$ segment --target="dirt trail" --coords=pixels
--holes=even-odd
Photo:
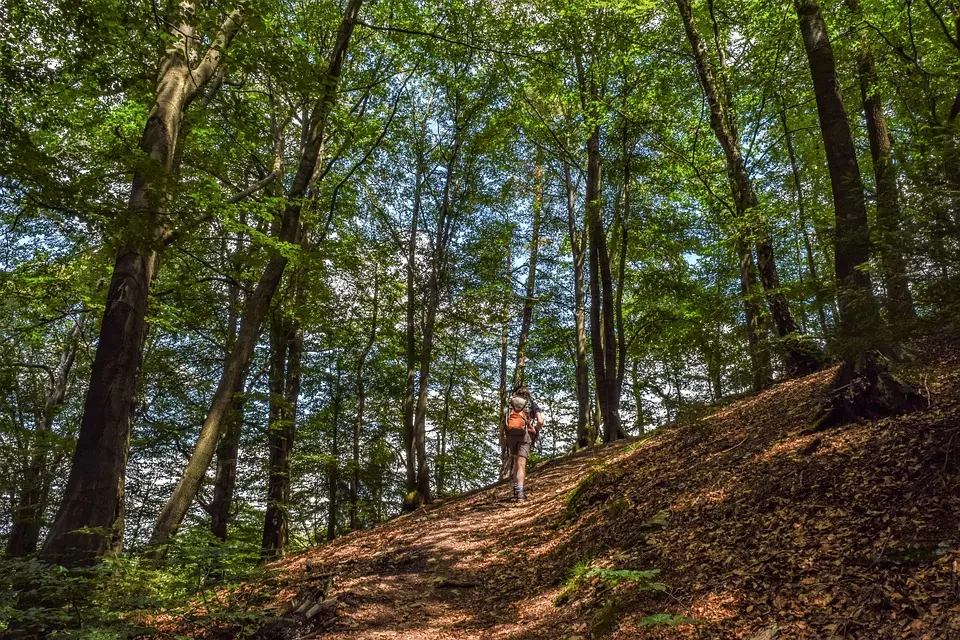
[[[547,627],[557,611],[552,602],[568,569],[545,560],[560,542],[555,529],[568,492],[593,468],[621,457],[630,443],[621,443],[584,452],[542,466],[528,476],[527,487],[530,498],[525,504],[512,504],[510,484],[441,502],[368,531],[354,533],[286,563],[283,568],[306,573],[332,573],[336,587],[330,593],[340,601],[338,620],[318,637],[334,639],[519,639],[539,637],[538,627]],[[551,628],[546,637],[556,637],[557,629]]]

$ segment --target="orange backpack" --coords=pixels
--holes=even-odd
[[[531,418],[529,412],[529,403],[525,398],[518,396],[514,396],[509,399],[506,411],[506,428],[509,430],[526,430],[531,431]]]

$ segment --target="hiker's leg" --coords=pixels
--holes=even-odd
[[[522,486],[524,484],[525,476],[525,470],[527,461],[526,457],[516,456],[516,469],[514,477],[516,483]]]

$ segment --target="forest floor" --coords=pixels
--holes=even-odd
[[[382,639],[585,640],[589,638],[742,638],[753,640],[808,638],[960,638],[960,345],[938,343],[918,346],[928,363],[911,365],[901,373],[929,396],[929,408],[914,414],[804,434],[834,369],[783,383],[761,393],[713,408],[642,439],[597,447],[539,465],[528,479],[530,501],[516,506],[510,502],[509,484],[446,500],[365,531],[356,532],[276,564],[279,583],[262,609],[281,615],[310,599],[314,623],[301,621],[305,633],[264,628],[254,637],[313,637],[340,640]],[[659,570],[658,587],[609,571],[582,574],[587,566],[611,570]],[[581,579],[569,578],[579,564]]]

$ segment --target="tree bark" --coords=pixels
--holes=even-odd
[[[358,513],[360,477],[360,442],[361,430],[363,425],[366,400],[365,379],[365,371],[366,361],[376,339],[379,307],[379,270],[374,275],[373,305],[370,332],[366,343],[358,359],[356,380],[357,392],[357,411],[353,426],[352,443],[352,460],[351,479],[349,493],[349,525],[351,530],[357,530],[359,526]]]
[[[336,380],[332,398],[331,437],[331,455],[332,461],[328,477],[328,507],[327,530],[327,541],[334,540],[337,534],[338,524],[340,474],[339,452],[339,424],[342,405],[342,390],[341,386],[342,376],[341,362],[338,358],[336,369]]]
[[[586,250],[584,239],[585,233],[580,232],[576,217],[576,190],[571,177],[570,166],[564,162],[564,176],[567,193],[568,230],[573,256],[574,306],[575,332],[575,380],[577,404],[576,430],[578,449],[593,445],[596,440],[596,432],[590,429],[589,413],[591,403],[590,398],[585,311],[584,273]]]
[[[50,443],[46,442],[51,434],[57,410],[64,402],[71,370],[74,363],[83,324],[81,316],[67,335],[57,368],[49,371],[49,384],[42,411],[37,418],[36,429],[32,438],[32,447],[21,479],[19,492],[13,511],[13,518],[7,545],[7,555],[12,558],[26,556],[36,551],[50,488],[49,472],[47,468]]]
[[[725,154],[730,183],[736,210],[740,223],[754,235],[757,253],[757,265],[771,315],[779,337],[783,343],[788,374],[792,376],[803,375],[819,369],[819,359],[796,339],[797,327],[786,299],[780,288],[772,241],[766,220],[760,216],[747,214],[759,204],[740,149],[739,137],[728,87],[726,102],[719,91],[709,64],[707,47],[697,28],[689,0],[676,0],[686,34],[693,50],[699,80],[706,94],[711,114],[711,127]],[[720,48],[720,70],[725,81],[725,56]],[[717,43],[721,45],[718,32]]]
[[[623,382],[625,376],[628,346],[624,324],[623,311],[623,295],[625,285],[629,238],[629,227],[631,184],[631,166],[632,156],[629,146],[629,132],[625,123],[622,133],[623,137],[623,183],[621,193],[621,201],[619,211],[619,238],[618,273],[615,297],[615,310],[617,345],[617,364],[616,381],[618,397],[622,397]]]
[[[224,435],[216,450],[217,466],[213,497],[210,508],[212,534],[221,540],[226,540],[228,527],[236,484],[236,474],[240,437],[242,433],[244,402],[243,390],[241,386],[235,390],[229,414],[225,420],[226,425]]]
[[[811,72],[830,178],[835,209],[835,263],[838,291],[841,336],[854,353],[864,351],[867,343],[875,341],[882,325],[872,290],[868,267],[870,239],[861,175],[846,111],[842,101],[833,53],[826,27],[818,4],[810,0],[794,0]]]
[[[512,471],[510,459],[506,441],[506,407],[508,390],[507,389],[507,369],[510,321],[513,291],[512,284],[512,272],[511,229],[508,225],[505,241],[504,288],[502,307],[500,357],[499,367],[498,410],[497,420],[501,459],[500,480],[510,479]]]
[[[237,340],[229,355],[193,452],[177,486],[158,518],[150,542],[154,557],[163,556],[163,548],[181,524],[200,487],[221,434],[223,421],[238,380],[244,380],[263,321],[267,314],[274,294],[282,278],[288,259],[283,253],[274,252],[246,304]],[[317,100],[305,125],[306,133],[297,172],[287,193],[287,205],[282,216],[278,238],[282,242],[295,244],[299,241],[300,219],[305,197],[314,177],[321,149],[328,116],[335,103],[343,64],[362,0],[348,0]]]
[[[226,539],[231,507],[236,484],[236,472],[240,438],[242,431],[244,401],[242,381],[235,390],[230,411],[227,417],[223,438],[217,448],[216,457],[217,470],[215,477],[213,497],[209,510],[211,518],[211,533],[222,541]],[[227,352],[236,340],[239,320],[240,304],[240,287],[231,281],[229,288],[227,332]],[[238,233],[237,242],[237,250],[230,260],[234,277],[239,277],[241,258],[240,249],[242,238]],[[224,240],[222,250],[226,258],[228,249]]]
[[[446,490],[446,484],[447,466],[446,462],[448,437],[452,399],[452,392],[456,378],[459,353],[455,346],[450,372],[444,393],[443,404],[443,413],[440,426],[438,453],[436,468],[436,491],[439,496],[443,496]]]
[[[288,546],[289,528],[288,510],[291,486],[290,466],[296,435],[296,419],[299,396],[303,336],[298,320],[283,317],[278,310],[271,319],[270,338],[270,363],[269,384],[270,390],[268,444],[269,453],[268,466],[267,505],[261,547],[261,556],[265,559],[273,559],[284,555]]]
[[[885,117],[874,59],[866,30],[861,30],[857,55],[857,66],[862,101],[872,158],[876,188],[877,209],[876,213],[875,244],[880,259],[881,277],[884,283],[887,318],[892,327],[902,329],[915,317],[912,295],[909,288],[899,226],[901,215],[899,188],[895,168],[892,161],[891,140]],[[862,20],[862,11],[859,0],[844,0],[857,20]]]
[[[200,95],[221,64],[223,54],[239,30],[245,16],[245,4],[241,4],[228,15],[199,64],[191,68],[190,59],[198,38],[191,23],[196,9],[193,0],[182,0],[179,5],[180,15],[171,31],[172,41],[162,62],[151,108],[139,147],[149,157],[149,164],[136,168],[127,207],[130,222],[122,237],[109,288],[71,470],[56,518],[40,555],[45,561],[71,566],[91,565],[110,548],[111,540],[116,540],[121,503],[137,379],[146,331],[146,313],[149,289],[158,265],[159,252],[168,237],[164,195],[177,157],[184,111],[195,98]]]
[[[601,160],[599,147],[600,127],[595,126],[587,142],[588,168],[586,195],[590,267],[591,317],[590,327],[597,392],[603,423],[603,437],[605,442],[616,440],[620,432],[619,396],[616,381],[617,364],[612,277],[602,218],[601,186]]]
[[[748,339],[748,348],[751,364],[752,382],[753,390],[758,391],[772,384],[772,369],[768,344],[765,336],[766,332],[761,321],[762,311],[754,296],[755,282],[755,267],[751,250],[748,241],[743,237],[742,233],[738,233],[736,240],[736,249],[739,259],[740,280]]]
[[[416,284],[415,280],[417,236],[419,232],[419,221],[421,209],[424,171],[422,158],[418,156],[417,161],[413,199],[413,205],[408,244],[406,279],[406,355],[407,373],[404,400],[404,429],[403,433],[405,468],[405,487],[404,510],[416,509],[417,494],[415,411],[416,379],[418,364],[416,338]]]

